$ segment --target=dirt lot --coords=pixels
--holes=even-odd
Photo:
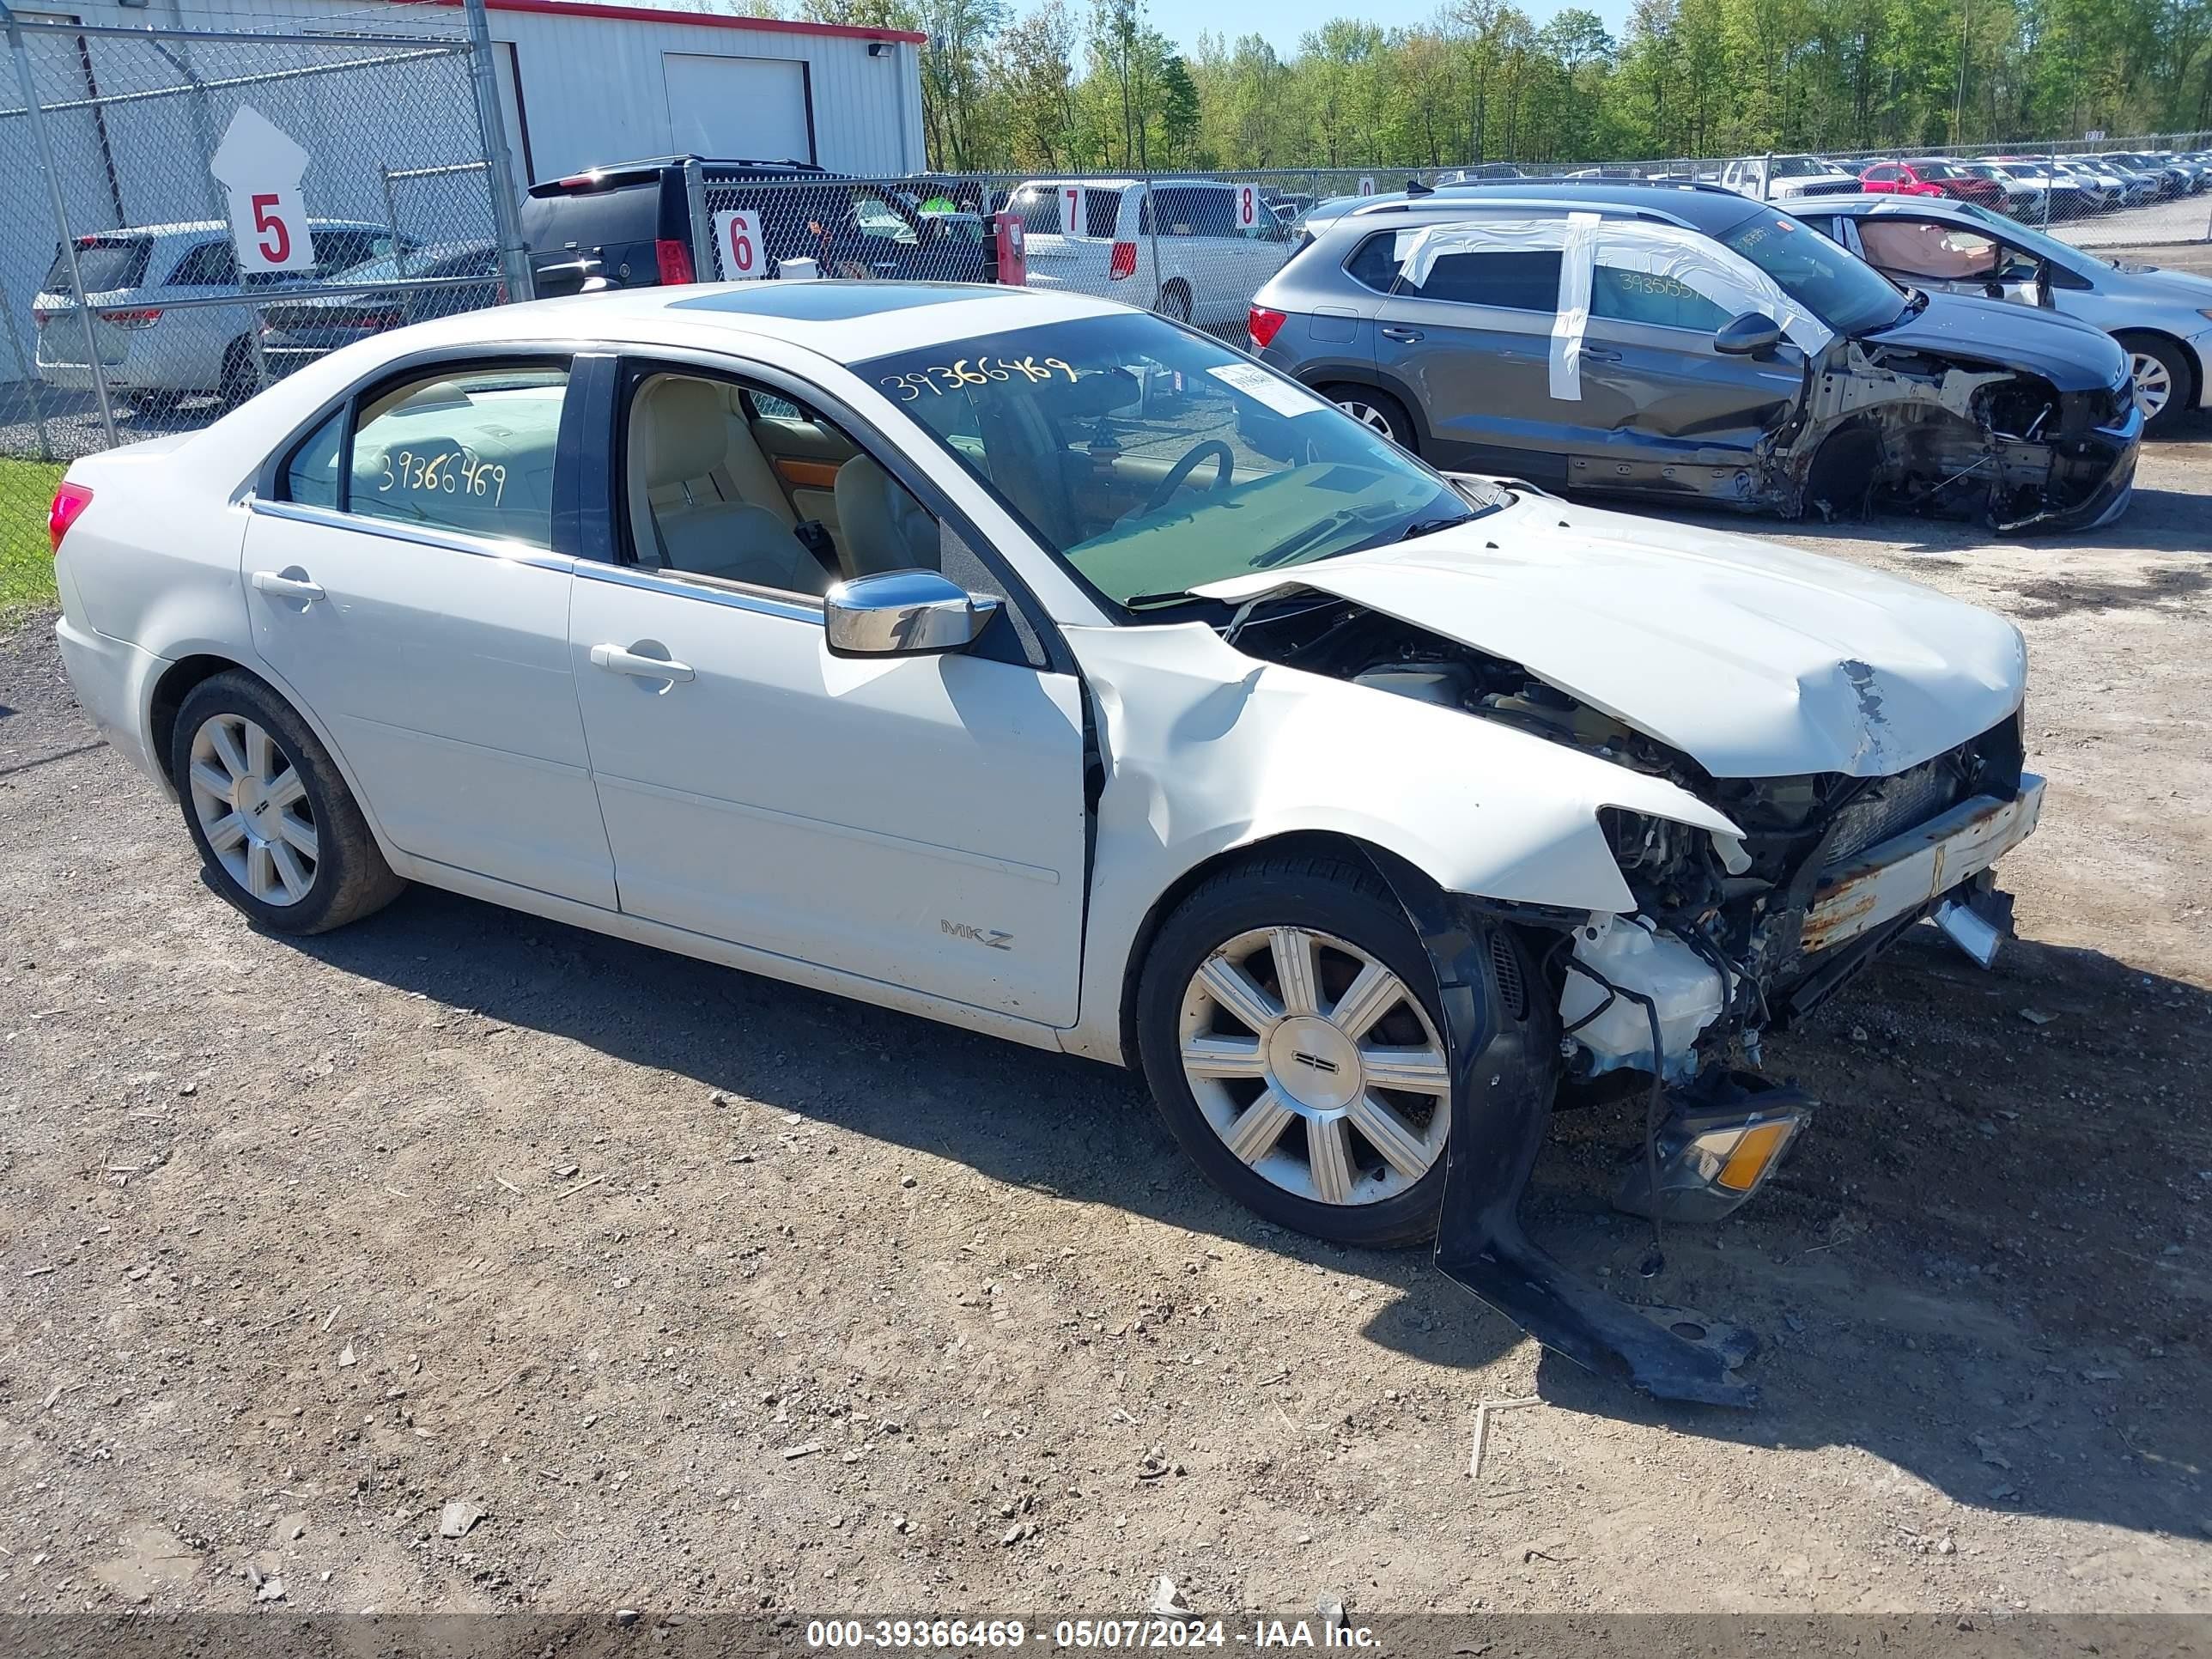
[[[1930,940],[1908,944],[1771,1057],[1826,1103],[1797,1162],[1737,1223],[1674,1236],[1664,1278],[1633,1279],[1644,1235],[1606,1211],[1607,1149],[1632,1133],[1626,1113],[1565,1119],[1531,1203],[1533,1231],[1586,1271],[1755,1328],[1765,1406],[1751,1416],[1654,1407],[1548,1358],[1412,1255],[1346,1254],[1261,1226],[1215,1196],[1173,1149],[1132,1079],[420,890],[363,927],[301,945],[256,934],[203,886],[177,816],[80,721],[40,625],[0,649],[0,1607],[389,1609],[694,1607],[867,1613],[1139,1610],[1163,1571],[1201,1609],[1532,1609],[2212,1611],[2212,428],[2147,454],[2133,514],[2089,544],[2007,544],[1897,520],[1796,540],[1994,605],[2027,629],[2034,661],[2031,763],[2052,781],[2041,832],[2005,866],[2024,937],[1987,975]],[[1480,1480],[1468,1474],[1475,1403],[1534,1393],[1543,1404],[1494,1415]],[[485,1512],[461,1538],[440,1535],[450,1500]]]

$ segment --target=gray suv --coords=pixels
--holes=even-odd
[[[2141,431],[2126,354],[2099,331],[2046,312],[1897,284],[1789,212],[1711,185],[1546,182],[1464,185],[1317,208],[1300,251],[1254,298],[1248,328],[1255,354],[1436,465],[1503,474],[1553,487],[1802,514],[1886,507],[1975,517],[2000,530],[2076,528],[2115,519],[2127,502]]]

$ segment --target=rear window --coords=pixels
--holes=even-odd
[[[656,179],[594,191],[559,191],[526,198],[521,208],[520,228],[525,243],[535,251],[550,251],[573,244],[584,248],[654,242],[659,237],[659,185]]]
[[[1164,186],[1154,189],[1146,204],[1147,210],[1140,232],[1171,237],[1233,237],[1239,234],[1236,222],[1233,191],[1219,187]]]
[[[78,239],[76,247],[78,270],[87,293],[99,293],[137,287],[143,283],[152,246],[150,238],[88,236]],[[48,292],[66,293],[71,289],[65,252],[58,246],[42,287]]]
[[[1421,289],[1399,288],[1399,294],[1472,305],[1543,313],[1556,311],[1562,255],[1556,250],[1504,251],[1448,254],[1437,259]],[[1401,269],[1395,250],[1398,230],[1378,233],[1363,241],[1346,264],[1346,272],[1364,286],[1389,293]]]
[[[1061,228],[1057,191],[1073,186],[1076,181],[1067,181],[1066,185],[1027,184],[1015,191],[1008,202],[1008,210],[1019,214],[1025,231],[1033,234],[1057,234]],[[1121,201],[1121,191],[1083,187],[1086,236],[1110,240],[1115,237]]]

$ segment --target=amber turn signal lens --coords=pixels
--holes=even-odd
[[[1785,1121],[1759,1124],[1743,1133],[1716,1179],[1717,1184],[1734,1192],[1747,1192],[1755,1187],[1790,1134],[1795,1124]]]

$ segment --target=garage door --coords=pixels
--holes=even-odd
[[[806,65],[797,61],[670,53],[663,55],[673,151],[714,158],[813,161],[814,154],[808,116]]]

